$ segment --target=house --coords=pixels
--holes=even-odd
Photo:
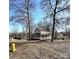
[[[36,39],[43,40],[51,39],[51,35],[49,31],[47,31],[42,28],[36,28],[33,34],[32,33],[32,38]]]
[[[56,33],[56,37],[55,35],[56,39],[63,40],[68,39],[68,37],[66,33],[64,32],[59,32],[61,33]]]

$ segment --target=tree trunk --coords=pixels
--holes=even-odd
[[[27,8],[26,6],[27,11],[27,15],[28,21],[28,29],[29,27],[28,31],[29,29],[29,34],[28,35],[29,39],[28,40],[32,39],[31,38],[30,34],[31,34],[30,28],[30,24],[29,13],[30,13],[29,10],[29,0],[27,2]],[[26,0],[25,1],[26,3]]]
[[[52,33],[52,37],[51,41],[55,40],[54,39],[54,35],[55,27],[55,22],[56,18],[55,20],[56,14],[56,12],[58,1],[56,0],[56,5],[55,6],[53,18],[53,22]]]
[[[27,12],[28,18],[28,22],[29,34],[29,41],[31,38],[30,34],[31,34],[30,28],[30,24],[29,13],[29,0],[28,1],[28,7]]]
[[[55,16],[54,14],[53,23],[52,33],[52,37],[51,41],[55,40],[54,39],[54,35],[55,25]]]

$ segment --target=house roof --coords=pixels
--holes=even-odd
[[[47,30],[43,27],[38,28],[38,27],[33,31],[36,32],[44,31],[51,32]]]
[[[42,28],[37,28],[33,31],[39,33],[41,31],[46,31]]]

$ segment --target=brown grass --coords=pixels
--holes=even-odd
[[[60,42],[45,42],[33,43],[29,43],[17,45],[16,49],[18,50],[14,53],[12,52],[10,52],[10,57],[9,55],[10,59],[70,59],[70,42],[68,41],[60,41],[62,42],[58,41]]]

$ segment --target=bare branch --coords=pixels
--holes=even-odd
[[[48,0],[51,8],[52,10],[53,11],[55,10],[53,8],[50,0]]]
[[[68,5],[68,6],[56,12],[57,13],[62,11],[67,10],[71,7]]]

